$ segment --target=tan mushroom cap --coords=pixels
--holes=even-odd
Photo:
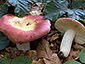
[[[74,30],[76,35],[75,36],[74,41],[80,44],[85,44],[85,28],[83,24],[82,24],[78,21],[71,18],[61,18],[57,20],[55,24],[55,28],[58,30],[63,34],[64,34],[66,30],[70,29]]]

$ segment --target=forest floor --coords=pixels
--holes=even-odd
[[[0,51],[0,57],[3,58],[4,58],[5,55],[11,59],[13,59],[20,56],[26,56],[32,58],[33,60],[32,64],[62,64],[67,61],[71,60],[75,60],[80,62],[79,59],[79,55],[82,49],[85,48],[85,45],[81,45],[75,42],[72,43],[71,50],[69,56],[65,58],[62,54],[61,52],[60,54],[60,47],[61,41],[63,37],[63,36],[57,29],[56,30],[54,25],[55,23],[56,22],[51,22],[51,29],[49,33],[42,37],[34,41],[31,41],[30,44],[31,49],[25,52],[22,51],[17,49],[16,45],[14,43],[10,42],[10,43],[5,49]],[[37,6],[33,5],[32,6],[31,12],[32,10],[36,10],[40,11],[41,15],[42,14],[41,10],[43,6],[43,3],[42,5],[40,4],[35,5]]]

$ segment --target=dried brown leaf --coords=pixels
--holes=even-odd
[[[26,56],[31,58],[36,61],[38,59],[37,54],[38,53],[34,50],[30,50],[26,52]]]
[[[58,55],[54,53],[52,56],[53,57],[49,60],[44,58],[43,61],[44,59],[45,64],[61,64],[61,62],[58,56],[56,56]]]
[[[66,58],[66,61],[72,60],[76,60],[80,57],[79,56],[80,51],[79,50],[75,50],[75,51],[72,49],[69,56]]]
[[[39,61],[33,61],[32,64],[44,64],[42,59],[37,60]]]
[[[85,48],[77,43],[73,46],[75,48],[73,49],[79,50],[83,50],[81,49]]]
[[[52,36],[57,33],[59,32],[57,30],[53,30],[49,32],[51,33],[48,34],[48,36]],[[54,25],[54,24],[53,23],[53,25]]]
[[[57,40],[56,39],[56,43],[60,46],[61,42]]]
[[[52,52],[49,47],[49,42],[44,39],[42,39],[38,45],[37,48],[38,58],[46,58],[50,59],[52,55]]]
[[[57,33],[52,36],[52,40],[54,40],[58,39],[60,34]]]
[[[40,16],[42,14],[42,10],[43,10],[45,4],[43,3],[36,3],[32,5],[29,13],[32,15],[38,13]]]
[[[54,53],[52,56],[52,62],[55,64],[61,64],[61,62],[57,54]]]
[[[1,52],[2,53],[0,54],[5,56],[5,54],[8,58],[13,59],[19,56],[24,56],[24,52],[20,50],[19,50],[15,47],[7,47]]]
[[[39,59],[38,62],[38,64],[44,64],[43,60],[41,59]]]
[[[38,61],[33,61],[32,64],[38,64]]]
[[[48,41],[52,41],[52,37],[50,36],[48,36],[47,39]]]
[[[58,39],[60,34],[56,33],[54,35],[50,36],[47,37],[47,40],[50,41],[54,41],[54,40]]]
[[[48,35],[47,40],[50,41],[57,40],[55,39],[59,38],[59,34],[60,35],[57,30],[52,30]]]
[[[43,58],[45,64],[51,64],[50,60],[48,60],[45,58]]]

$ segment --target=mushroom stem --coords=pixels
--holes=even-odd
[[[60,47],[60,52],[62,52],[66,58],[68,55],[69,55],[72,43],[75,36],[75,31],[71,29],[70,29],[66,31],[63,37]]]
[[[28,50],[30,50],[30,42],[26,42],[28,43],[18,44],[16,44],[16,47],[19,49],[17,50],[21,50],[25,52]]]

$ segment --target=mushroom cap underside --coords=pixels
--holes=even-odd
[[[75,34],[75,38],[74,41],[80,44],[85,44],[85,28],[83,24],[82,24],[78,21],[71,18],[61,18],[57,20],[55,24],[55,28],[63,34],[67,31],[65,30],[67,30],[71,29],[74,30],[76,35]]]

